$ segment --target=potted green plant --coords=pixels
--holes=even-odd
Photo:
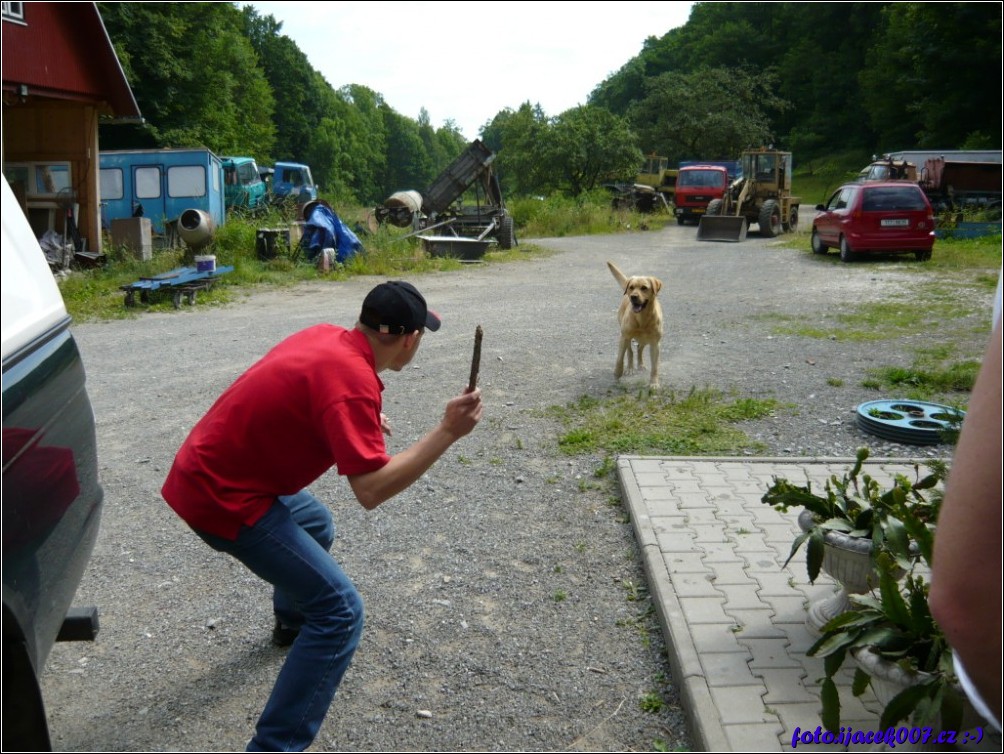
[[[824,657],[825,676],[821,684],[821,720],[827,729],[835,731],[840,729],[840,700],[834,678],[849,655],[857,663],[851,692],[859,697],[870,685],[882,707],[879,726],[884,729],[907,719],[916,726],[930,726],[946,730],[964,730],[979,724],[979,717],[967,700],[954,673],[951,650],[943,634],[931,615],[928,605],[929,583],[920,575],[910,571],[902,580],[897,573],[900,566],[889,552],[882,552],[875,558],[879,581],[877,593],[851,596],[857,608],[837,616],[824,626],[821,638],[807,651],[808,656]],[[930,550],[926,548],[919,560],[926,566],[929,562]]]
[[[912,567],[920,555],[921,548],[930,548],[942,494],[941,484],[947,473],[947,463],[935,460],[927,463],[930,473],[922,477],[917,465],[914,481],[899,473],[887,488],[862,469],[870,451],[864,446],[857,451],[854,465],[840,477],[833,475],[826,481],[822,495],[814,492],[810,482],[800,485],[776,476],[761,501],[785,512],[794,507],[802,508],[798,521],[802,531],[794,540],[785,567],[804,543],[806,547],[806,568],[810,583],[814,583],[823,570],[842,586],[836,594],[810,606],[806,624],[817,633],[832,619],[851,608],[850,595],[866,593],[878,583],[874,565],[875,555],[881,551],[888,551],[897,563],[900,576]]]

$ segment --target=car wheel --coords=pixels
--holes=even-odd
[[[685,220],[683,216],[678,214],[677,218],[677,222],[679,226],[684,226],[685,224]]]
[[[772,200],[766,200],[762,207],[758,218],[760,233],[761,236],[771,238],[775,237],[781,232],[781,216],[780,209],[776,201]]]
[[[854,260],[854,253],[847,242],[845,237],[841,235],[840,242],[840,258],[842,262],[848,263]]]
[[[5,639],[3,655],[4,679],[3,710],[3,751],[51,751],[50,739],[42,696],[24,643]]]
[[[828,246],[823,243],[820,238],[817,230],[813,228],[811,236],[811,245],[812,251],[816,254],[825,254],[828,250]]]
[[[915,256],[917,261],[929,261],[932,256],[932,250],[919,250],[915,252]]]
[[[798,225],[798,206],[792,206],[789,217],[788,230],[792,232],[796,232]]]
[[[713,199],[708,203],[706,210],[705,215],[712,216],[717,216],[721,214],[722,204],[722,199]]]

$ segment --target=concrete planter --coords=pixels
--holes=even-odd
[[[872,560],[873,543],[871,539],[852,537],[842,533],[830,531],[824,535],[824,555],[821,568],[841,586],[835,594],[812,603],[809,607],[806,620],[807,627],[816,635],[822,635],[822,627],[836,616],[853,608],[848,595],[866,593],[878,585],[879,579]],[[804,509],[798,517],[798,524],[803,531],[810,531],[814,524],[812,512]],[[904,572],[899,571],[900,578]]]
[[[910,687],[932,678],[931,673],[907,670],[897,663],[885,658],[868,646],[850,649],[850,654],[859,668],[871,677],[870,684],[877,700],[884,707],[901,692]],[[952,686],[962,701],[963,707],[961,730],[966,730],[987,724],[969,701],[960,685]]]

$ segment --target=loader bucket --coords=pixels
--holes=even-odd
[[[714,241],[737,242],[745,240],[748,229],[748,222],[744,216],[712,215],[702,215],[698,226],[697,241]]]

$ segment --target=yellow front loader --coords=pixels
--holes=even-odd
[[[797,228],[799,197],[791,196],[791,153],[764,149],[745,151],[741,158],[743,173],[731,186],[722,199],[712,199],[700,221],[696,240],[735,242],[745,240],[750,224],[758,224],[761,237],[769,238]]]

